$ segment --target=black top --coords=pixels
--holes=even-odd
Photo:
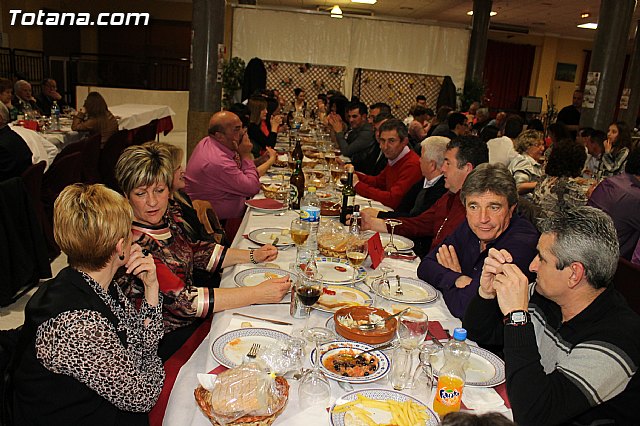
[[[19,176],[32,164],[32,152],[22,137],[8,126],[0,128],[0,181]]]
[[[51,109],[53,105],[53,99],[47,96],[43,93],[41,93],[35,96],[37,105],[43,115],[47,116],[51,116]],[[67,105],[63,98],[57,101],[57,103],[61,111],[63,107]]]
[[[413,217],[417,216],[427,210],[448,191],[444,185],[444,178],[441,176],[435,184],[428,188],[424,188],[424,179],[417,182],[407,193],[402,200],[398,209],[393,212],[380,212],[377,217],[385,219],[390,218]]]
[[[579,125],[581,113],[574,105],[570,105],[561,109],[557,117],[557,121],[561,122],[566,125]]]
[[[248,135],[254,147],[252,150],[252,152],[255,158],[260,157],[262,151],[269,147],[273,148],[275,146],[277,135],[275,132],[270,131],[269,136],[265,136],[265,135],[261,129],[261,126],[253,123],[250,123],[247,130]]]

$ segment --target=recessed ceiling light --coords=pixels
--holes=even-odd
[[[351,2],[356,3],[370,4],[374,4],[378,1],[376,0],[351,0]]]
[[[342,11],[338,5],[334,5],[330,12],[332,18],[342,18]]]
[[[577,27],[579,28],[590,29],[594,30],[597,29],[598,25],[597,23],[584,23],[582,24],[578,24]]]
[[[490,16],[496,16],[498,12],[492,11],[490,12]],[[467,12],[467,15],[471,16],[473,15],[473,11],[472,10]]]
[[[588,12],[585,12],[581,14],[581,18],[584,19],[588,18],[592,15]]]

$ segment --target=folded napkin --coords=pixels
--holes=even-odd
[[[317,406],[304,409],[301,409],[297,403],[292,404],[290,400],[290,407],[282,413],[278,420],[284,424],[314,426],[325,426],[330,423],[328,411],[325,408]],[[293,415],[287,415],[291,413]]]
[[[441,340],[449,339],[441,324],[437,321],[429,321],[428,326],[429,333],[433,335],[436,339]],[[431,319],[431,316],[427,310],[427,314]],[[428,335],[426,340],[430,340]]]
[[[508,410],[507,409],[502,398],[493,388],[485,388],[465,387],[462,396],[462,401],[467,408],[477,411],[497,411],[499,412]]]
[[[229,325],[227,328],[222,334],[235,330],[242,328],[248,328],[252,327],[257,328],[265,328],[273,330],[280,331],[286,334],[290,334],[293,329],[293,326],[279,325],[264,321],[257,320],[249,318],[239,317],[232,317]],[[250,327],[243,327],[243,323],[251,324]],[[280,318],[272,318],[278,320]]]
[[[277,200],[272,199],[268,198],[264,198],[262,199],[255,199],[247,200],[246,203],[248,206],[264,209],[283,209],[283,203]]]

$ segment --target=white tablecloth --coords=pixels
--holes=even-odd
[[[211,424],[200,411],[194,400],[193,391],[198,386],[197,373],[208,373],[219,365],[210,353],[210,347],[217,337],[227,330],[234,312],[250,313],[251,315],[283,320],[294,324],[294,329],[304,328],[304,319],[296,319],[289,317],[289,304],[274,304],[272,305],[259,305],[216,313],[213,319],[210,332],[178,374],[167,405],[163,425],[168,426],[207,426]],[[253,230],[264,227],[275,227],[288,228],[291,221],[297,216],[295,212],[289,212],[281,216],[255,214],[250,208],[244,218],[232,247],[245,248],[256,245],[242,236]],[[291,385],[288,404],[284,411],[275,421],[274,425],[302,425],[309,426],[310,417],[299,413],[305,408],[299,406],[297,395],[298,381],[290,380]],[[451,316],[441,296],[435,303],[420,306],[428,313],[430,320],[440,321],[444,328],[452,329],[461,326],[460,320]],[[385,259],[382,264],[387,264],[395,270],[394,274],[416,278],[416,272],[419,260],[411,262],[389,259]],[[222,275],[221,287],[235,287],[234,278],[238,272],[253,267],[249,263],[227,268]],[[287,270],[289,263],[295,261],[295,248],[280,252],[275,263]],[[332,315],[313,310],[309,326],[324,326],[326,321]],[[382,387],[390,388],[387,379],[383,378],[376,382],[365,385],[354,385],[354,389]],[[332,393],[332,402],[346,392],[339,387],[337,382],[331,381]],[[328,424],[328,417],[326,413],[320,413],[323,417],[313,420],[319,424]],[[498,394],[492,389],[481,389],[494,397]],[[503,404],[497,411],[510,413]],[[368,260],[363,264],[371,272]],[[284,301],[288,301],[290,296],[286,296]],[[423,401],[430,405],[432,401]]]
[[[40,133],[23,127],[10,125],[13,130],[25,141],[32,153],[32,163],[35,164],[43,160],[46,162],[45,172],[47,170],[60,150],[60,148],[54,144]]]
[[[119,117],[118,121],[119,125],[119,130],[130,130],[138,128],[147,124],[156,119],[160,119],[166,117],[175,115],[175,113],[169,106],[163,105],[128,104],[121,104],[123,105],[110,106],[109,109],[115,117]]]

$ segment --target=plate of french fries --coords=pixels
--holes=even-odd
[[[330,418],[332,426],[366,426],[387,425],[391,424],[399,426],[436,426],[440,423],[437,415],[418,399],[394,390],[384,389],[364,389],[348,393],[336,400],[330,411]]]

